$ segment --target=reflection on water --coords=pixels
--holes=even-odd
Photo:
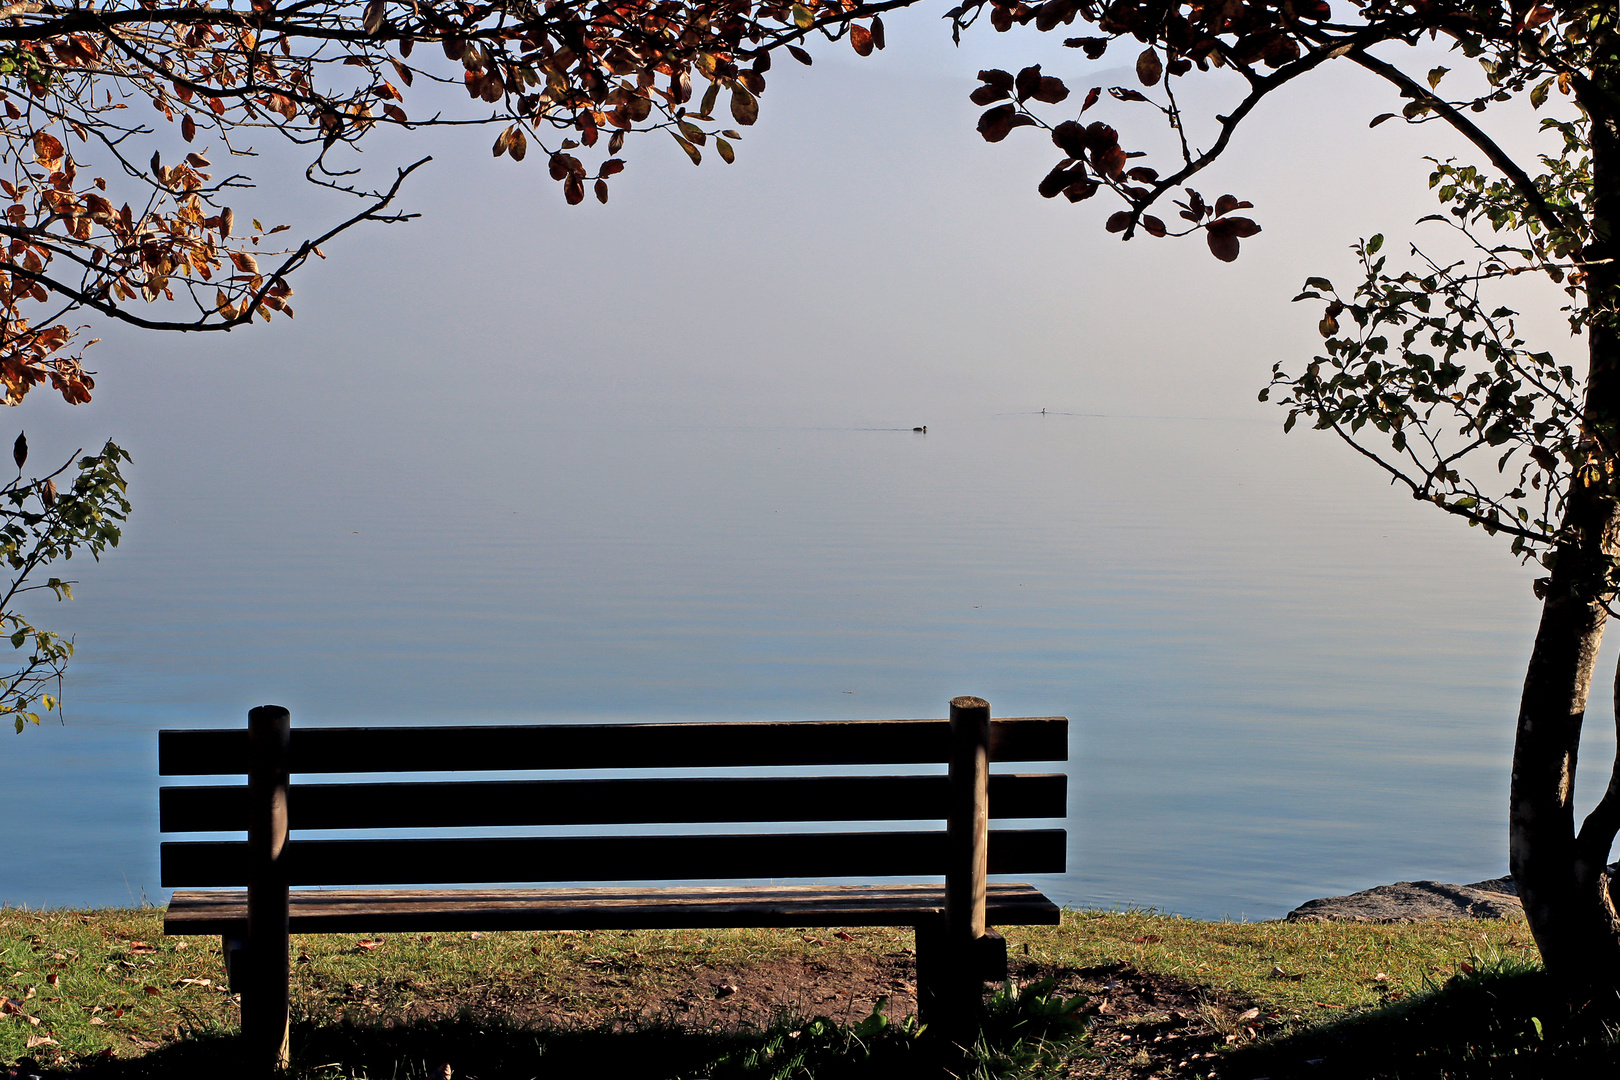
[[[208,461],[154,444],[126,548],[84,576],[83,599],[53,615],[80,635],[69,723],[5,741],[0,900],[78,905],[156,899],[156,728],[242,721],[249,706],[272,701],[291,707],[296,723],[940,716],[956,694],[986,696],[999,715],[1066,714],[1073,720],[1069,874],[1040,884],[1058,900],[1079,905],[1149,904],[1197,916],[1274,917],[1305,898],[1406,877],[1470,881],[1503,873],[1510,720],[1535,613],[1528,587],[1504,552],[1379,490],[1321,438],[1282,437],[1266,422],[1030,415],[928,418],[928,433],[878,428],[533,428],[499,454],[406,449],[321,472],[270,438]]]

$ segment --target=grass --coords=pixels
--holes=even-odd
[[[1049,993],[1004,991],[978,1054],[952,1066],[961,1075],[1313,1077],[1575,1076],[1619,1062],[1608,1001],[1552,1005],[1523,922],[1376,924],[1211,923],[1129,911],[1068,913],[1062,927],[1007,929],[1013,963],[1024,976],[1055,976]],[[455,1077],[528,1077],[603,1072],[617,1076],[746,1078],[940,1075],[911,1024],[878,1016],[857,993],[812,995],[805,972],[863,970],[874,987],[908,962],[909,931],[864,928],[840,936],[828,931],[710,931],[392,935],[380,941],[343,935],[294,938],[293,1012],[297,1074],[308,1079],[438,1080],[448,1063]],[[238,1008],[225,984],[217,938],[163,938],[157,911],[0,911],[0,1064],[122,1078],[230,1075]],[[1108,971],[1151,973],[1226,1005],[1110,1016]],[[1148,1052],[1180,1024],[1201,1023],[1209,1053],[1184,1061]],[[1080,1036],[1060,1003],[1076,992],[1090,992],[1094,1034],[1111,1029],[1118,1041]],[[753,1010],[716,1011],[753,994]]]
[[[1521,921],[1493,920],[1396,924],[1279,922],[1207,922],[1162,915],[1151,911],[1101,912],[1067,912],[1062,928],[1029,927],[1007,932],[1016,953],[1052,966],[1089,967],[1119,961],[1201,985],[1219,987],[1264,1005],[1269,1013],[1312,1020],[1401,1000],[1469,966],[1504,960],[1533,965],[1538,958],[1526,925]]]

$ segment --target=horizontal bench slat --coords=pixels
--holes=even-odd
[[[578,725],[344,728],[298,728],[291,733],[290,753],[292,773],[459,771],[614,768],[679,768],[939,763],[948,760],[949,722],[945,720],[875,720]],[[247,770],[247,733],[239,730],[166,730],[159,732],[159,771],[163,776],[245,774]],[[990,754],[993,761],[1062,761],[1068,758],[1068,720],[1062,717],[993,719]]]
[[[294,933],[367,933],[465,930],[650,929],[916,925],[943,917],[944,887],[937,885],[900,885],[896,886],[688,887],[657,889],[431,890],[325,890],[291,894],[290,927]],[[177,892],[171,900],[163,927],[169,935],[246,933],[246,892],[234,890],[219,892]],[[993,883],[988,886],[987,921],[992,925],[1057,925],[1061,918],[1058,907],[1027,883]]]
[[[838,776],[828,777],[639,779],[291,785],[288,794],[289,824],[295,830],[783,821],[916,820],[945,819],[949,788],[946,776]],[[238,785],[160,788],[160,829],[165,832],[241,831],[247,829],[247,787]],[[1000,774],[990,777],[990,810],[996,818],[1065,817],[1067,777],[1062,774]]]
[[[943,873],[947,861],[944,831],[370,840],[293,840],[284,853],[288,883],[295,885],[397,885],[460,882],[616,881],[925,876]],[[164,842],[161,846],[161,883],[165,888],[237,886],[247,881],[247,844],[239,841]],[[1061,873],[1065,867],[1065,831],[1055,830],[991,830],[989,848],[990,874]]]

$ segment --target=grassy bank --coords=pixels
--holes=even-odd
[[[912,941],[906,930],[862,929],[848,931],[710,931],[328,936],[295,938],[293,1003],[298,1066],[306,1076],[428,1077],[450,1064],[455,1077],[562,1075],[565,1062],[595,1068],[612,1059],[614,1076],[790,1076],[795,1054],[811,1063],[813,1075],[843,1075],[837,1063],[868,1061],[876,1075],[901,1075],[910,1044],[900,1024],[858,1026],[878,1007],[898,1022],[914,1009]],[[1198,922],[1143,913],[1069,913],[1062,927],[1008,929],[1014,970],[1022,980],[1053,977],[1055,998],[1084,994],[1091,1031],[1044,1065],[1023,1060],[1025,1073],[1103,1077],[1287,1075],[1295,1067],[1336,1075],[1407,1075],[1406,1062],[1375,1064],[1408,1033],[1406,1058],[1439,1038],[1422,1031],[1436,1000],[1485,994],[1445,1023],[1492,1012],[1479,1001],[1535,1009],[1534,951],[1522,922],[1385,925]],[[238,1008],[225,984],[217,938],[164,939],[158,911],[7,911],[0,916],[0,1062],[89,1075],[217,1075]],[[1527,1016],[1502,1018],[1493,1029],[1508,1058],[1544,1053],[1548,1038],[1573,1040],[1603,1054],[1601,1029],[1542,1006],[1538,1031]]]

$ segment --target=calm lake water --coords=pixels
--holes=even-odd
[[[984,695],[999,715],[1064,714],[1073,720],[1069,873],[1039,884],[1073,905],[1152,905],[1198,917],[1274,918],[1305,899],[1409,877],[1470,881],[1505,872],[1505,790],[1513,708],[1536,611],[1522,572],[1497,547],[1382,490],[1322,437],[1281,436],[1274,417],[1224,420],[1019,413],[930,417],[926,436],[903,426],[802,427],[536,424],[517,437],[518,450],[492,459],[474,434],[454,449],[432,439],[333,468],[320,431],[271,432],[205,458],[183,448],[209,443],[193,429],[151,436],[137,463],[139,513],[124,549],[82,574],[81,599],[47,613],[80,635],[66,723],[5,738],[0,900],[31,905],[125,904],[165,897],[157,882],[155,731],[161,726],[237,724],[254,703],[285,703],[299,724],[941,716],[951,695]]]

